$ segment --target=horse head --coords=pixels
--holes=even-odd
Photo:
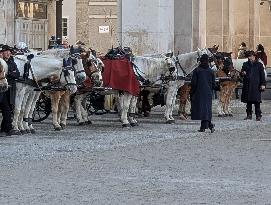
[[[73,47],[75,46],[71,46],[70,51],[70,57],[72,60],[72,65],[75,69],[75,75],[77,84],[79,84],[83,83],[86,79],[86,74],[84,68],[82,57],[82,51],[78,48]]]
[[[65,88],[72,94],[76,92],[77,90],[77,88],[75,76],[75,69],[72,64],[72,58],[70,57],[66,59],[63,59],[63,67],[60,76],[60,80],[59,78],[60,83],[64,85]]]
[[[91,78],[94,84],[94,86],[98,87],[102,86],[103,81],[102,77],[102,73],[104,68],[104,65],[102,61],[98,58],[97,58],[93,55],[89,53],[84,56],[84,68],[86,73],[89,78]],[[88,56],[87,58],[85,57]]]

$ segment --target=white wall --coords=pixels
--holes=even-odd
[[[121,18],[120,22],[121,26],[121,33],[122,45],[131,47],[135,53],[139,55],[143,54],[158,53],[162,53],[166,52],[170,50],[174,50],[174,0],[123,0],[118,2],[122,3],[121,5]]]
[[[76,40],[77,42],[76,33],[76,0],[63,0],[63,5],[62,14],[63,18],[68,18],[68,38],[69,44],[75,44]],[[87,18],[88,18],[87,14],[86,17]]]
[[[0,44],[3,43],[12,46],[14,45],[14,4],[14,0],[0,0]]]

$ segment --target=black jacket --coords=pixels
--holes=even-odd
[[[7,76],[8,84],[11,86],[7,92],[8,92],[9,99],[9,103],[12,105],[16,104],[15,103],[16,91],[16,83],[15,79],[19,78],[20,77],[20,73],[15,62],[14,61],[12,57],[10,59],[6,61],[6,62],[8,66],[8,71]]]
[[[193,73],[193,74],[191,82],[191,116],[192,120],[206,120],[211,121],[212,117],[212,97],[213,91],[215,87],[215,77],[214,73],[208,65],[200,65]]]
[[[266,82],[263,64],[257,61],[253,63],[249,61],[248,61],[243,64],[243,66],[241,72],[241,74],[244,70],[246,73],[245,75],[242,75],[243,79],[243,85],[242,90],[241,101],[245,103],[250,102],[254,103],[261,102],[261,87],[262,85],[266,86]]]

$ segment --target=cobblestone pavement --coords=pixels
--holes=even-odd
[[[271,103],[266,101],[263,105],[264,115],[262,122],[241,120],[245,117],[243,104],[235,102],[235,116],[231,118],[213,118],[217,128],[215,133],[198,133],[199,123],[192,121],[178,121],[172,125],[166,125],[159,109],[155,109],[151,118],[139,118],[140,126],[128,129],[122,129],[116,115],[92,116],[94,124],[80,127],[76,125],[75,121],[70,121],[67,129],[60,132],[53,131],[49,120],[35,125],[39,134],[14,137],[0,137],[0,204],[54,204],[76,205],[87,204],[218,204],[271,204],[271,157]]]

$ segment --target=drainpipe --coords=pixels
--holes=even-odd
[[[62,42],[62,4],[63,0],[59,0],[57,1],[56,2],[56,38],[60,38]]]

